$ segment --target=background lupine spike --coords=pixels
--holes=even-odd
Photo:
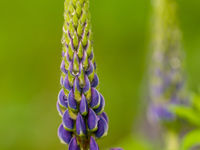
[[[177,150],[179,143],[179,135],[177,127],[180,129],[181,124],[176,114],[171,111],[170,107],[177,105],[187,104],[186,90],[185,85],[185,78],[183,68],[183,54],[181,44],[181,36],[177,21],[176,14],[177,5],[175,0],[154,0],[154,21],[152,49],[152,62],[150,68],[149,91],[149,96],[151,103],[149,109],[149,120],[157,127],[161,127],[162,131],[166,137],[164,137],[165,143],[165,149],[169,150]]]
[[[154,121],[165,121],[169,122],[176,119],[176,116],[169,111],[169,105],[178,105],[186,102],[185,85],[185,78],[183,68],[184,67],[183,62],[183,53],[181,49],[181,43],[180,45],[181,36],[180,31],[177,24],[176,11],[176,1],[168,0],[154,0],[154,20],[153,37],[153,41],[152,43],[153,47],[152,56],[152,61],[150,69],[149,90],[149,94],[151,102],[150,109],[150,119]]]
[[[62,123],[59,128],[58,133],[59,137],[62,142],[69,144],[69,150],[98,150],[99,148],[96,142],[96,139],[102,137],[107,134],[108,128],[108,119],[106,113],[102,111],[104,110],[105,102],[103,97],[96,88],[98,85],[99,81],[98,77],[96,73],[96,64],[94,58],[92,36],[90,20],[89,7],[89,0],[65,0],[64,21],[62,42],[63,46],[62,55],[61,72],[62,70],[60,82],[62,88],[58,96],[57,109],[59,113],[62,118]]]

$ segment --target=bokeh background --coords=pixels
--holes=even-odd
[[[57,97],[60,87],[59,83],[60,75],[61,49],[61,40],[63,20],[63,6],[64,0],[0,0],[0,150],[63,150],[67,147],[59,143],[57,136],[57,128],[60,123],[60,118],[56,110],[56,103]],[[147,137],[141,134],[143,132],[140,124],[145,118],[145,108],[147,101],[143,98],[146,93],[142,90],[145,85],[145,81],[147,66],[147,55],[149,50],[151,15],[151,0],[91,0],[91,8],[94,37],[94,47],[100,81],[100,90],[106,100],[106,111],[110,118],[109,135],[99,142],[102,149],[115,146],[123,146],[125,150],[131,150],[136,149],[143,150],[149,150],[153,146]],[[186,69],[188,77],[188,82],[190,89],[194,90],[198,88],[200,81],[200,0],[178,0],[179,8],[180,27],[183,34],[183,44],[186,56]]]

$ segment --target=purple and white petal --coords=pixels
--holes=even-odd
[[[88,110],[88,104],[86,99],[83,93],[82,96],[80,103],[80,113],[85,116],[86,114],[87,116]]]
[[[69,113],[68,109],[67,109],[64,114],[63,117],[63,125],[66,130],[71,131],[74,129],[74,122],[71,118],[69,114]]]
[[[81,136],[86,135],[86,126],[83,118],[79,112],[76,120],[76,131],[77,135]]]
[[[58,100],[60,105],[66,108],[68,107],[68,102],[67,97],[66,97],[63,89],[61,89],[58,96]]]
[[[97,130],[97,126],[98,120],[97,116],[94,111],[90,108],[89,109],[88,116],[87,125],[88,123],[88,128],[90,131],[94,131]]]
[[[90,141],[90,150],[99,150],[99,148],[94,138],[91,136]]]
[[[60,81],[60,85],[63,86],[64,81],[62,76],[61,75]]]
[[[99,80],[97,74],[96,75],[95,73],[94,78],[91,83],[91,87],[92,87],[96,88],[99,82]]]
[[[89,61],[89,67],[87,71],[86,72],[87,76],[89,76],[92,72],[93,74],[94,69],[94,65],[93,65],[92,61]]]
[[[95,131],[95,136],[98,138],[100,138],[107,135],[108,129],[108,124],[104,118],[102,117],[101,116],[98,122],[98,128],[96,132]]]
[[[68,79],[68,73],[65,77],[64,82],[64,88],[69,91],[73,88],[71,87]]]
[[[100,104],[100,95],[98,91],[94,88],[92,88],[91,91],[91,98],[90,107],[94,109],[98,108]]]
[[[79,84],[79,80],[77,76],[74,81],[73,89],[74,88],[75,90],[75,88],[80,92],[81,92],[81,88]]]
[[[75,137],[73,137],[70,142],[69,145],[69,146],[68,150],[80,150],[80,148],[78,144],[77,145],[77,141]]]
[[[100,104],[98,108],[94,109],[94,110],[97,114],[101,114],[103,112],[105,105],[105,101],[102,95],[100,94],[99,93],[100,97]]]
[[[92,60],[94,56],[94,55],[93,51],[92,51],[89,57],[90,60]]]
[[[74,97],[73,91],[71,90],[68,96],[68,104],[69,108],[73,110],[74,111],[78,110],[77,109],[77,103]]]
[[[65,67],[65,61],[63,60],[61,64],[60,68],[63,73],[67,74],[68,72]]]
[[[86,93],[90,88],[90,82],[87,75],[85,75],[85,85],[83,89],[83,93]]]
[[[63,113],[60,107],[60,105],[58,101],[57,102],[57,110],[60,116],[62,117],[63,115]]]
[[[70,132],[66,130],[65,129],[62,124],[61,124],[58,129],[58,136],[62,143],[65,144],[69,144],[72,137],[72,132]]]
[[[109,120],[108,121],[108,117],[106,113],[104,112],[102,112],[100,116],[102,117],[106,120],[107,124]]]

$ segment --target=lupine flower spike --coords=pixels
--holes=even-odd
[[[91,27],[90,21],[89,6],[89,0],[66,0],[64,4],[64,21],[62,43],[63,48],[62,51],[62,57],[61,70],[62,72],[60,82],[62,88],[59,93],[58,97],[57,108],[59,114],[62,118],[62,122],[58,130],[58,135],[62,143],[68,144],[69,150],[99,150],[96,140],[106,135],[108,130],[108,119],[106,114],[104,110],[105,103],[104,98],[100,92],[96,88],[98,85],[99,81],[98,77],[96,73],[96,65],[94,57]]]
[[[177,121],[177,116],[170,110],[172,105],[178,105],[186,103],[185,88],[185,80],[183,68],[183,60],[180,41],[180,33],[179,29],[177,25],[176,10],[176,1],[172,0],[154,0],[154,16],[153,43],[152,41],[153,48],[152,57],[152,61],[150,69],[149,97],[151,102],[148,115],[151,122],[164,124],[164,128],[166,128],[166,132],[164,132],[166,137],[166,143],[167,141],[166,149],[177,150],[178,144],[177,134],[174,128]]]
[[[150,111],[150,119],[161,121],[170,122],[176,119],[176,116],[168,110],[168,106],[172,104],[177,105],[184,103],[186,99],[185,92],[185,80],[183,68],[183,60],[180,42],[180,33],[179,29],[177,25],[176,12],[176,2],[172,0],[154,0],[154,13],[153,48],[152,61],[150,69],[150,76],[149,93],[151,102]]]

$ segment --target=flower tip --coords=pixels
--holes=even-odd
[[[90,150],[99,150],[99,148],[94,138],[92,136],[90,139]]]
[[[86,134],[86,128],[85,123],[83,118],[80,114],[79,112],[76,120],[76,129],[77,135],[82,136]]]
[[[82,96],[80,103],[80,113],[85,116],[86,114],[87,116],[88,110],[88,106],[87,101],[83,93]]]
[[[69,146],[68,150],[80,150],[80,148],[77,143],[77,141],[75,137],[73,137],[70,142],[69,145]]]

